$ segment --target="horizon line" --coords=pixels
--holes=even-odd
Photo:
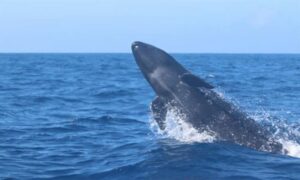
[[[51,52],[53,51],[45,52],[33,52],[27,51],[29,52],[0,52],[0,54],[132,54],[132,52],[91,52],[69,52],[65,51],[61,52]],[[174,54],[288,54],[299,55],[300,53],[300,52],[169,52],[167,53]]]

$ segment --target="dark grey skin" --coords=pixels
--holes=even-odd
[[[158,124],[161,130],[165,129],[165,120],[168,108],[173,107],[177,109],[182,114],[184,114],[184,119],[200,132],[205,131],[213,131],[218,140],[226,141],[234,143],[258,150],[279,153],[283,153],[282,145],[274,140],[269,132],[252,119],[233,105],[227,102],[212,90],[214,87],[200,78],[192,74],[181,65],[172,57],[167,53],[160,49],[148,44],[140,42],[134,42],[132,45],[132,51],[136,61],[142,73],[157,95],[151,105],[151,109]]]

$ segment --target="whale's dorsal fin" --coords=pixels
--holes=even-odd
[[[161,130],[164,130],[165,128],[165,122],[167,111],[167,107],[163,100],[159,97],[157,97],[152,101],[151,106],[151,108],[153,116],[153,117],[159,126]]]
[[[206,82],[202,79],[194,75],[189,73],[186,73],[181,76],[181,81],[189,85],[189,86],[196,87],[203,87],[209,89],[213,89],[214,87]]]

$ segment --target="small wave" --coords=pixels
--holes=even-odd
[[[255,81],[261,81],[268,80],[268,77],[266,76],[258,76],[254,77],[250,80]]]
[[[94,94],[94,96],[100,98],[104,99],[108,99],[122,97],[127,96],[125,97],[130,96],[133,94],[131,91],[125,90],[113,90],[113,91],[110,89],[106,90],[103,90]]]
[[[84,123],[91,124],[144,124],[144,122],[134,119],[128,118],[124,118],[114,117],[107,115],[105,115],[98,118],[89,117],[81,118],[77,118],[71,121],[72,124],[76,123],[80,123],[80,124]]]
[[[209,74],[205,77],[208,78],[214,78],[217,77],[213,74]]]

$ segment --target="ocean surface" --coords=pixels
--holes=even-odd
[[[166,132],[160,132],[151,117],[149,106],[155,95],[139,70],[131,54],[0,54],[0,179],[141,179],[300,179],[300,55],[277,54],[174,54],[177,60],[187,68],[215,86],[217,92],[229,101],[239,106],[265,128],[272,129],[273,135],[289,151],[288,155],[261,152],[225,142],[218,142],[208,135],[196,132],[189,126],[176,124]],[[167,121],[175,121],[176,117],[169,116]]]

